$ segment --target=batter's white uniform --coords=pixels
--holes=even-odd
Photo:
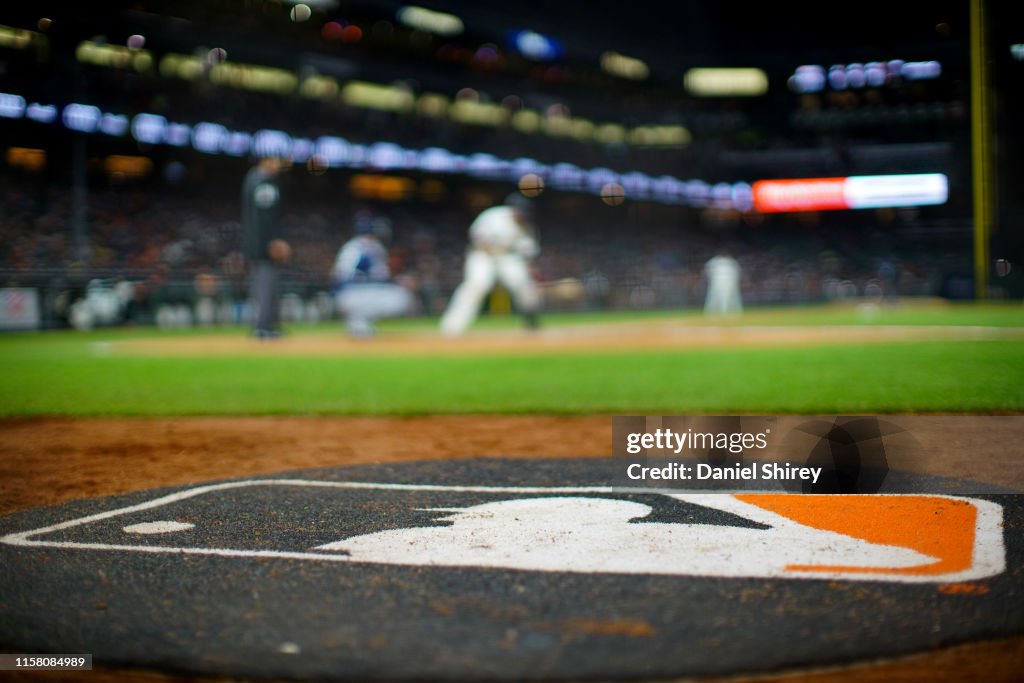
[[[708,260],[705,265],[705,273],[708,279],[708,285],[705,306],[705,313],[714,315],[737,314],[742,312],[742,305],[740,287],[741,268],[736,259],[728,256],[718,255]]]
[[[463,281],[455,291],[447,309],[441,319],[441,330],[447,336],[461,335],[475,319],[484,298],[498,282],[508,289],[518,309],[525,313],[536,313],[540,303],[540,293],[529,271],[528,262],[539,253],[538,243],[526,225],[520,221],[519,212],[510,206],[496,206],[483,211],[472,223],[469,230],[470,247],[465,261]]]

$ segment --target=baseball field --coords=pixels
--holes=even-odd
[[[436,321],[423,318],[386,323],[374,340],[351,340],[336,325],[294,326],[281,341],[250,341],[241,327],[162,332],[152,328],[6,335],[0,339],[0,414],[10,416],[396,415],[473,414],[645,414],[1000,413],[1024,411],[1024,308],[1019,303],[980,305],[926,302],[885,307],[872,304],[757,310],[735,318],[710,318],[693,311],[549,315],[541,331],[520,330],[518,319],[509,316],[486,319],[465,338],[445,340],[436,331]]]
[[[488,458],[568,458],[609,456],[612,415],[798,415],[843,414],[1020,415],[1024,407],[1024,308],[1019,304],[955,304],[926,301],[886,306],[871,303],[755,310],[733,318],[710,318],[693,311],[550,314],[539,331],[525,331],[516,317],[485,317],[465,338],[444,339],[432,319],[401,320],[382,325],[377,338],[352,340],[335,324],[290,327],[280,341],[252,341],[241,327],[163,331],[152,328],[10,334],[0,337],[0,430],[6,456],[0,462],[0,515],[81,499],[303,469]],[[975,667],[998,680],[1010,680],[1021,649],[1019,638],[943,651],[942,667],[966,673]],[[1006,443],[992,463],[991,483],[1013,481],[1004,469],[1017,455]],[[881,675],[937,670],[898,659]],[[952,456],[935,471],[956,475],[958,461]],[[93,673],[122,681],[120,670],[101,667]]]

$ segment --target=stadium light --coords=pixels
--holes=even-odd
[[[26,107],[26,101],[22,96],[13,94],[0,94],[0,117],[9,118],[20,118],[24,115]]]
[[[228,131],[223,125],[209,122],[201,122],[193,127],[191,140],[193,149],[208,154],[215,154],[221,151],[221,147],[225,139],[228,135]]]
[[[448,98],[442,95],[434,93],[424,93],[418,98],[416,107],[418,114],[432,118],[440,118],[446,115],[449,109],[449,102]]]
[[[224,61],[215,65],[210,69],[209,76],[210,81],[214,83],[252,91],[285,94],[295,91],[298,86],[298,78],[289,71],[282,69],[242,63]]]
[[[315,143],[311,140],[307,138],[292,138],[292,144],[290,154],[292,161],[296,163],[304,163],[315,156]],[[317,162],[325,166],[327,164],[322,164],[322,160],[317,157]]]
[[[191,137],[191,126],[185,124],[175,123],[169,123],[166,130],[165,137],[167,144],[178,147],[183,147],[189,144]]]
[[[139,142],[150,144],[159,144],[164,142],[168,123],[165,117],[159,115],[142,113],[135,116],[132,121],[131,128],[132,136]]]
[[[648,78],[650,71],[648,65],[641,59],[626,56],[613,51],[609,51],[602,54],[600,61],[601,67],[605,72],[618,77],[633,80],[644,80]]]
[[[331,136],[322,136],[316,140],[314,155],[325,164],[329,167],[339,167],[345,164],[351,157],[351,145],[343,139]]]
[[[141,49],[141,45],[134,47],[104,44],[91,41],[82,41],[77,47],[75,53],[76,59],[80,62],[111,68],[123,68],[132,67],[139,71],[144,71],[152,65],[152,56],[149,51]]]
[[[458,100],[449,108],[449,115],[452,120],[462,123],[489,126],[498,126],[504,123],[508,118],[508,110],[498,104],[465,100]]]
[[[390,111],[409,111],[414,108],[416,99],[412,92],[407,89],[358,81],[350,81],[343,89],[341,94],[343,101],[351,106]]]
[[[443,148],[432,147],[424,150],[420,153],[420,160],[419,165],[422,170],[437,173],[456,173],[464,163],[464,158],[459,155],[455,155]]]
[[[386,142],[380,142],[370,145],[367,149],[367,165],[372,168],[382,170],[387,170],[406,167],[407,158],[406,150],[402,147],[394,143]],[[412,166],[415,167],[415,159],[412,159]]]
[[[337,96],[340,89],[339,82],[334,78],[329,76],[315,75],[304,78],[300,86],[299,93],[301,96],[313,99],[331,99]]]
[[[66,106],[62,115],[62,119],[66,127],[72,130],[80,132],[91,133],[96,131],[99,125],[102,114],[99,108],[91,105],[77,104],[73,103]]]
[[[127,117],[123,115],[117,115],[109,113],[104,113],[101,118],[99,124],[99,129],[101,133],[116,137],[122,136],[127,132],[129,125]]]
[[[508,161],[500,159],[492,154],[486,153],[475,153],[466,158],[466,170],[471,176],[489,179],[507,179],[510,165]]]
[[[57,107],[53,105],[44,105],[37,103],[32,103],[25,109],[25,117],[40,123],[51,123],[55,121],[57,117]]]
[[[303,163],[315,157],[317,166],[362,169],[413,169],[442,174],[466,173],[479,177],[516,183],[528,173],[537,177],[539,187],[548,184],[560,189],[598,194],[614,186],[623,189],[612,194],[672,204],[767,212],[873,208],[943,204],[949,199],[948,178],[940,173],[756,181],[752,185],[743,181],[711,185],[700,179],[683,180],[665,175],[655,178],[638,171],[619,172],[606,168],[585,169],[568,162],[545,164],[523,156],[510,161],[482,151],[465,157],[438,146],[415,151],[384,140],[360,146],[339,137],[325,136],[312,140],[290,136],[286,131],[264,129],[252,134],[207,121],[191,125],[168,121],[162,116],[141,112],[129,122],[126,116],[103,111],[92,105],[71,103],[60,114],[66,128],[87,133],[122,134],[129,129],[138,143],[192,146],[202,153],[240,156],[251,150],[262,156],[282,156]],[[12,93],[0,93],[0,116],[19,119],[27,108],[23,97]],[[33,103],[42,108],[57,107]]]
[[[287,133],[277,130],[264,129],[257,132],[253,137],[252,148],[255,154],[259,157],[271,157],[290,158],[292,147],[292,139]]]
[[[617,124],[604,124],[597,127],[595,131],[595,139],[604,144],[619,144],[625,142],[627,136],[625,128]]]
[[[252,137],[249,133],[238,131],[229,131],[229,135],[222,140],[222,152],[230,156],[240,157],[248,154],[252,145]]]
[[[746,96],[757,96],[765,94],[768,89],[768,79],[764,71],[758,68],[695,68],[690,70],[685,74],[684,81],[685,88],[692,94],[701,97]]]
[[[127,155],[111,155],[106,158],[104,162],[104,168],[107,173],[111,175],[115,175],[133,177],[143,177],[147,175],[152,171],[153,165],[152,161],[148,158],[144,157]]]
[[[11,166],[18,167],[31,172],[36,172],[45,168],[47,157],[46,151],[42,149],[18,147],[9,147],[6,153],[6,161]]]
[[[643,199],[651,198],[651,194],[654,184],[653,179],[648,175],[638,172],[631,172],[621,175],[621,184],[628,195],[634,198]]]
[[[203,61],[199,58],[194,56],[175,54],[171,53],[164,56],[159,63],[159,71],[161,75],[170,78],[178,78],[184,80],[196,80],[203,74],[204,68]]]
[[[550,177],[552,186],[560,189],[571,190],[577,190],[582,189],[586,171],[573,164],[567,162],[555,163],[551,168]]]
[[[508,41],[511,46],[526,58],[536,61],[547,62],[561,58],[565,52],[563,45],[558,41],[552,38],[534,31],[526,30],[518,30],[510,32]]]
[[[821,65],[802,65],[797,67],[787,82],[791,90],[798,93],[812,93],[824,91],[827,83],[833,90],[860,89],[866,87],[880,87],[888,83],[898,82],[899,79],[910,80],[925,80],[938,78],[942,73],[941,63],[935,60],[909,62],[897,59],[884,62],[878,61],[865,63],[833,64],[827,70]]]
[[[15,49],[27,49],[34,41],[46,41],[46,38],[41,34],[33,31],[15,28],[3,25],[0,25],[0,47]]]
[[[406,6],[399,9],[396,14],[397,20],[408,27],[443,36],[455,36],[461,34],[464,30],[464,24],[461,18],[455,15],[436,11],[417,6]]]
[[[524,108],[514,114],[512,118],[512,127],[518,131],[525,134],[531,134],[537,132],[541,126],[541,116],[537,111]]]
[[[911,174],[777,180],[761,180],[753,184],[753,204],[755,209],[764,213],[916,206],[944,204],[948,199],[948,179],[943,173]]]

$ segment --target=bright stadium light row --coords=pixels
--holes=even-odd
[[[800,65],[788,79],[790,89],[798,93],[814,93],[823,91],[827,86],[833,90],[840,91],[848,89],[877,88],[903,80],[929,80],[939,78],[943,72],[940,62],[934,60],[922,61],[906,61],[897,59],[884,62],[879,61],[866,63],[834,64],[827,69],[821,65]]]
[[[128,134],[140,144],[190,147],[200,153],[231,156],[284,157],[298,163],[312,162],[323,168],[420,171],[441,174],[462,174],[483,179],[516,183],[528,174],[541,179],[544,184],[559,190],[585,192],[601,196],[611,187],[620,188],[627,198],[671,204],[764,212],[887,207],[944,204],[948,198],[947,178],[942,174],[924,174],[745,182],[723,182],[712,184],[699,179],[683,180],[667,175],[654,177],[638,171],[620,172],[601,167],[586,169],[565,161],[549,164],[530,158],[504,159],[485,152],[463,155],[437,146],[414,150],[385,140],[363,145],[335,136],[321,136],[315,139],[296,136],[281,130],[263,129],[253,133],[235,130],[214,122],[183,124],[153,113],[141,113],[132,117],[104,111],[93,105],[72,103],[65,106],[59,117],[65,127],[76,132],[122,137]],[[0,118],[29,118],[43,124],[58,120],[56,106],[28,102],[20,95],[0,92]]]

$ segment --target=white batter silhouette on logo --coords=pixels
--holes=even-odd
[[[453,514],[438,521],[451,521],[451,526],[423,527],[381,531],[319,546],[318,550],[345,551],[353,561],[395,564],[495,567],[526,570],[724,576],[791,576],[794,565],[816,565],[900,569],[930,564],[938,559],[911,549],[872,543],[834,532],[805,526],[727,495],[701,495],[700,506],[714,507],[772,527],[765,529],[699,524],[659,523],[630,523],[653,512],[651,506],[623,500],[585,497],[551,497],[508,500],[449,510]]]

